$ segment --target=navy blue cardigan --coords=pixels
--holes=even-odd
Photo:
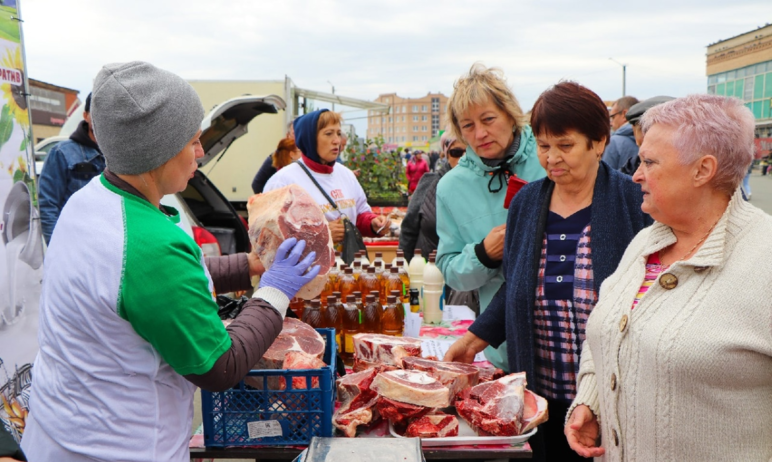
[[[496,347],[506,340],[510,372],[526,371],[529,380],[535,378],[533,311],[535,306],[536,290],[542,245],[554,183],[545,178],[525,185],[515,197],[510,206],[507,219],[503,268],[505,281],[487,308],[470,327],[471,332]],[[594,285],[596,292],[605,279],[614,272],[628,245],[638,232],[654,221],[640,209],[643,198],[640,186],[634,183],[630,177],[620,173],[601,161],[593,193],[591,208],[591,245]]]

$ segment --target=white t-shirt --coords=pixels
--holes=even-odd
[[[344,165],[336,163],[331,174],[327,174],[315,172],[309,168],[309,171],[324,190],[336,203],[340,212],[346,215],[351,222],[356,224],[358,215],[372,211],[367,202],[366,196],[354,173]],[[271,177],[264,188],[264,193],[273,190],[292,184],[300,186],[313,197],[322,209],[328,221],[335,221],[341,216],[332,206],[301,167],[293,163],[283,168]]]

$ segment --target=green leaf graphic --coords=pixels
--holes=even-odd
[[[0,150],[2,147],[9,139],[11,135],[13,128],[14,124],[13,119],[11,112],[10,106],[7,104],[5,104],[0,112]]]
[[[23,180],[24,176],[24,172],[20,170],[15,170],[13,176],[13,183]]]
[[[19,150],[23,152],[26,152],[27,142],[27,138],[28,137],[24,136]]]

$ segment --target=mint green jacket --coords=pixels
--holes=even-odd
[[[475,246],[483,240],[493,228],[506,223],[507,211],[503,206],[506,193],[506,184],[496,193],[489,192],[490,172],[494,169],[485,165],[471,148],[467,148],[466,154],[460,159],[458,166],[443,176],[437,185],[437,231],[439,238],[437,261],[447,284],[454,289],[462,291],[479,290],[481,311],[486,308],[504,281],[502,267],[491,269],[481,263],[475,253]],[[545,173],[538,160],[535,139],[529,126],[523,126],[519,148],[508,164],[510,170],[523,180],[530,182],[543,178]],[[487,359],[500,369],[508,370],[505,342],[498,349],[486,348],[485,353]],[[494,179],[494,190],[500,184]]]

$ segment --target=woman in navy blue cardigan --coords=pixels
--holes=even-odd
[[[591,90],[572,82],[561,82],[543,93],[535,103],[532,113],[532,127],[536,137],[539,160],[547,172],[547,178],[525,185],[511,203],[506,224],[505,253],[503,262],[505,282],[488,307],[472,325],[468,333],[451,347],[444,360],[470,362],[476,353],[490,345],[495,347],[507,340],[510,371],[526,371],[529,387],[547,399],[551,419],[540,426],[537,435],[531,439],[535,460],[573,461],[583,459],[570,449],[563,433],[565,414],[576,393],[576,377],[586,321],[597,300],[600,285],[616,268],[628,244],[639,231],[653,222],[641,209],[643,194],[631,178],[616,171],[600,160],[609,139],[609,113],[603,101]]]

